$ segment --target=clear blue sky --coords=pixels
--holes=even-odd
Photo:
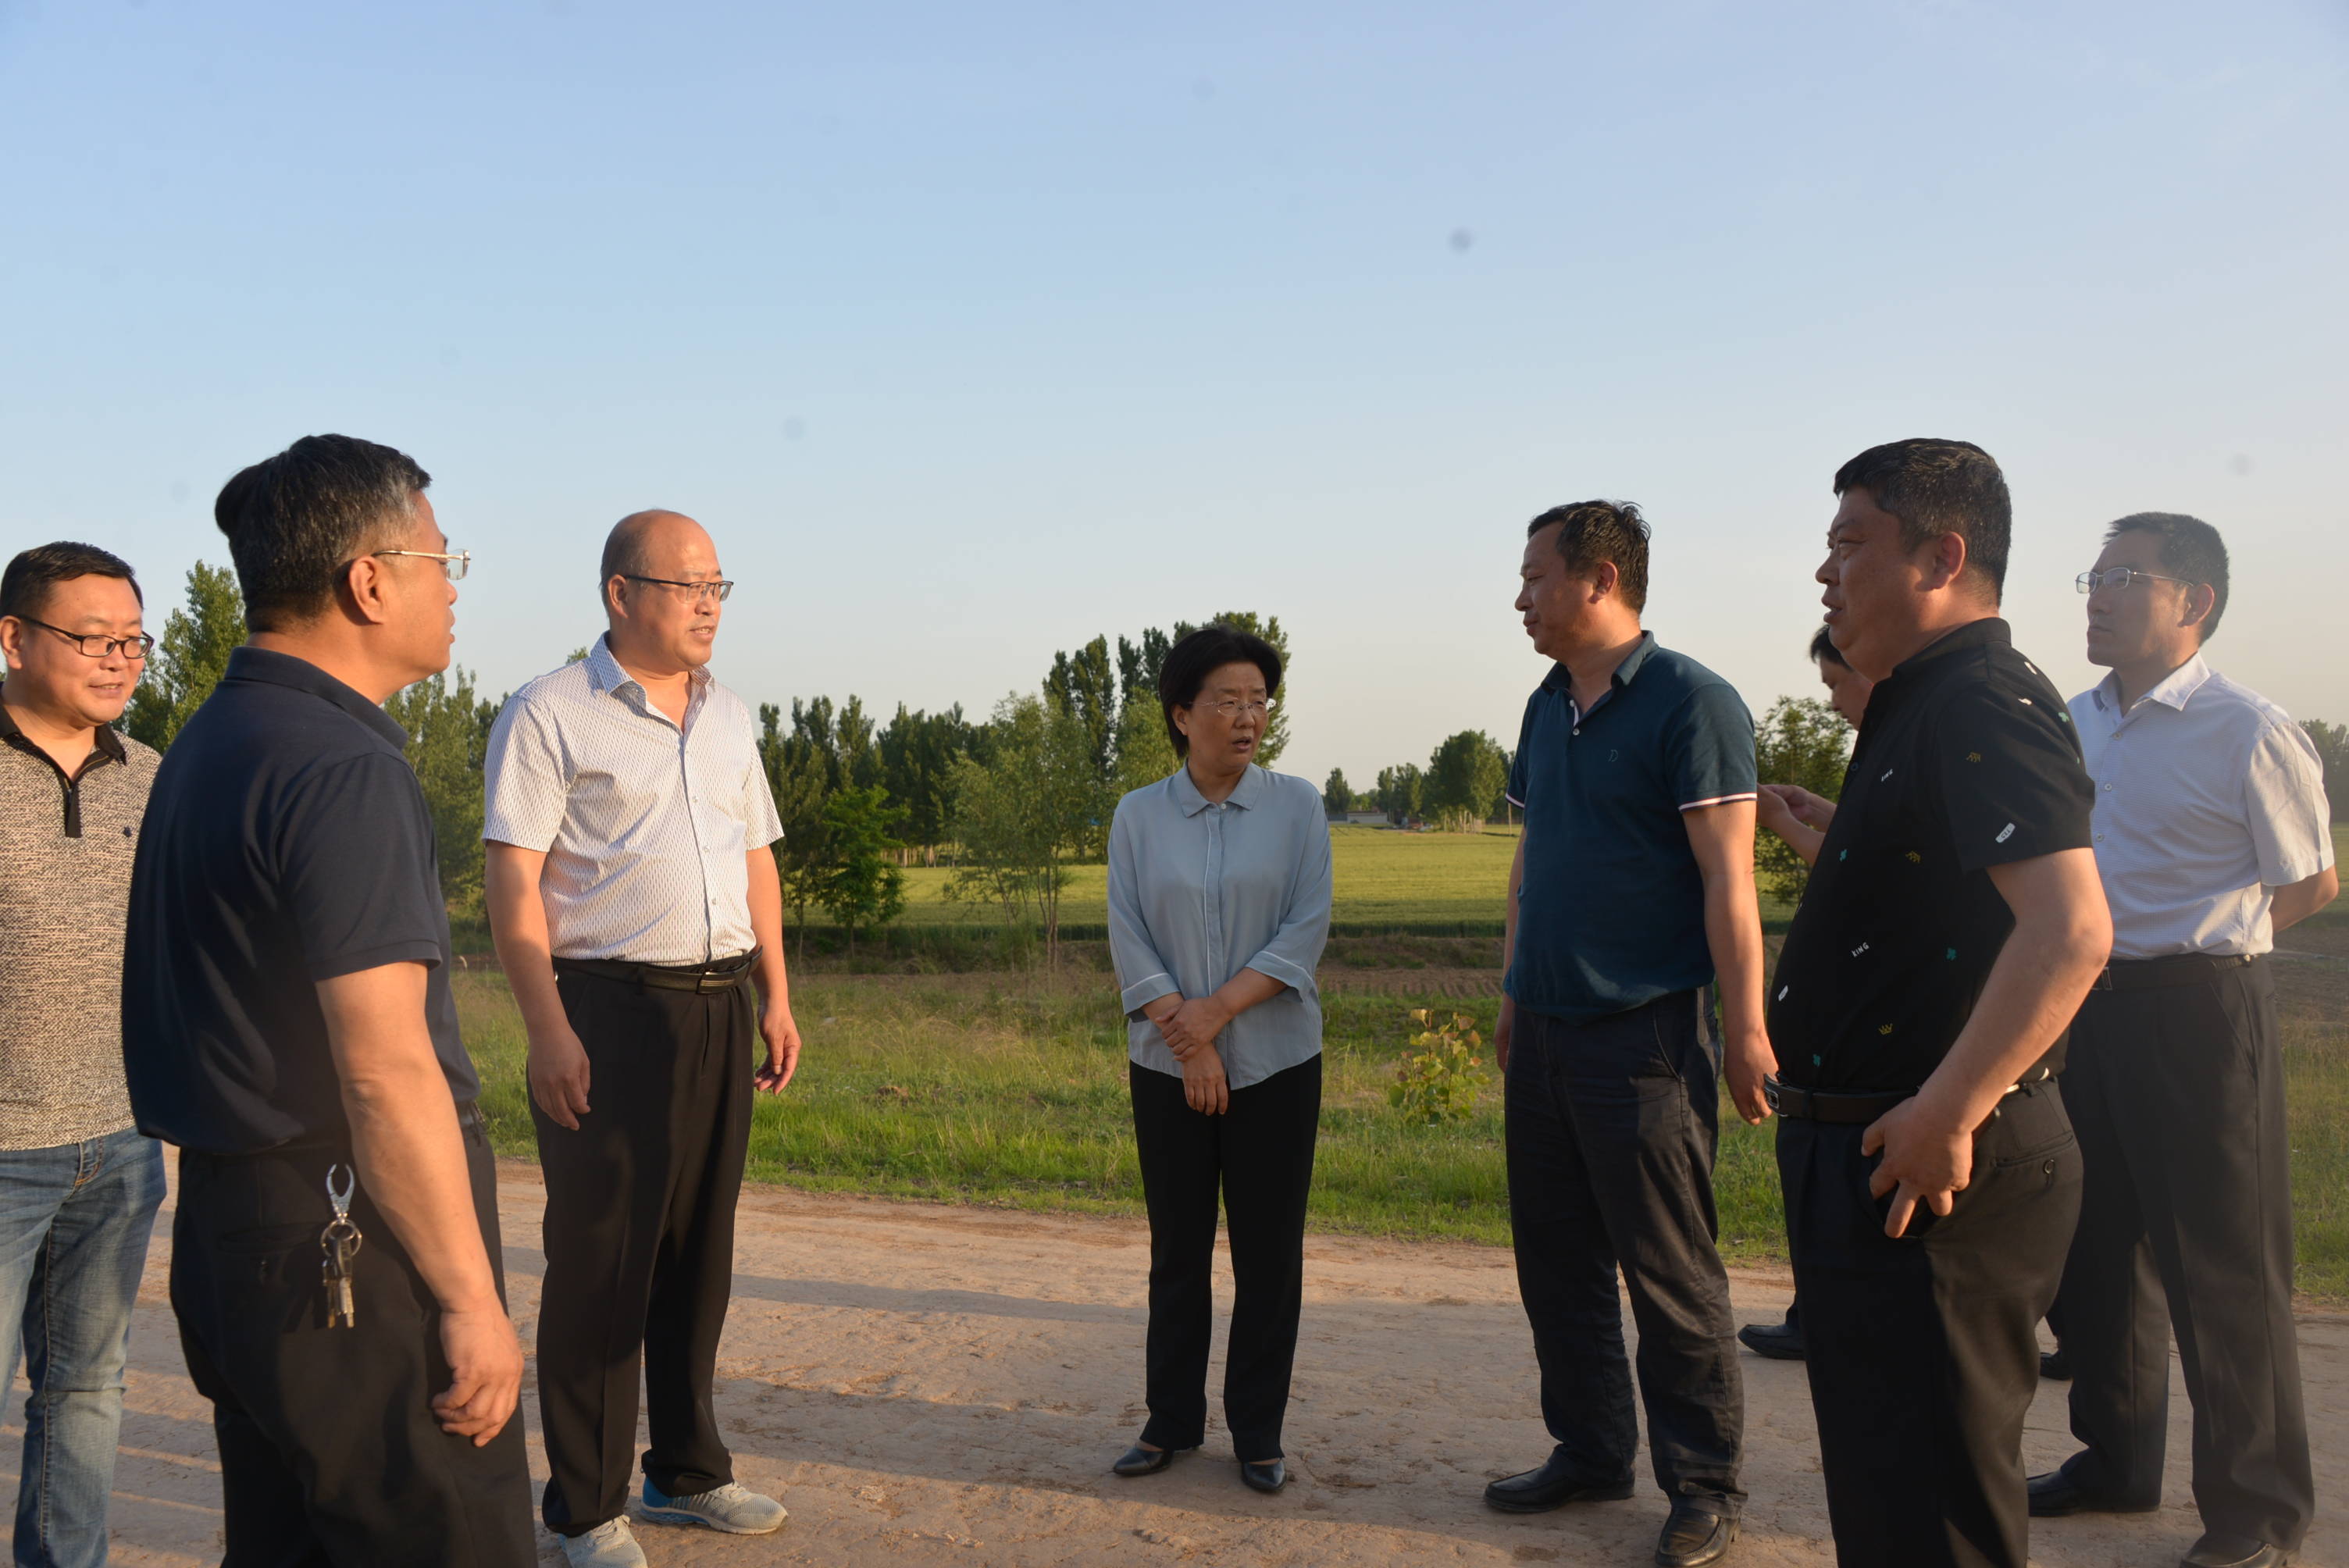
[[[2229,536],[2237,587],[2213,660],[2304,716],[2349,720],[2344,418],[2349,412],[2349,11],[2329,0],[2206,4],[1185,5],[355,5],[0,0],[0,545],[84,537],[132,557],[160,614],[195,559],[226,560],[209,507],[225,476],[307,431],[340,430],[400,445],[429,469],[443,524],[478,560],[460,606],[459,659],[502,692],[593,635],[595,550],[611,520],[653,504],[701,517],[738,580],[718,668],[752,701],[818,694],[980,711],[1082,639],[1242,606],[1280,614],[1295,643],[1293,771],[1368,777],[1472,726],[1509,743],[1537,667],[1509,608],[1524,520],[1557,500],[1634,498],[1658,531],[1649,625],[1736,681],[1754,707],[1800,689],[1833,469],[1863,445],[1919,433],[1979,440],[2006,465],[2019,509],[2009,609],[2021,642],[2072,690],[2089,681],[2070,583],[2111,517],[2144,508],[2196,511]]]

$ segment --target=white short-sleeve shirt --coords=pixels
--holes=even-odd
[[[748,854],[781,837],[781,824],[759,754],[753,717],[746,705],[704,669],[695,672],[683,726],[658,711],[599,637],[585,658],[530,682],[508,699],[492,729],[486,759],[484,839],[547,853],[542,885],[554,956],[676,965],[705,964],[739,955],[756,944],[748,905]]]
[[[2093,847],[2115,926],[2114,958],[2134,960],[2184,954],[2258,954],[2272,949],[2271,889],[2304,881],[2333,863],[2329,811],[2318,754],[2306,734],[2278,707],[2213,670],[2198,655],[2123,712],[2116,675],[2071,700],[2069,707],[2095,788]]]

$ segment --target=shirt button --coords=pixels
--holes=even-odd
[[[2105,791],[2109,792],[2114,789],[2114,785],[2109,782],[2106,782],[2102,787]]]
[[[2104,841],[2106,836],[2102,833],[2098,833],[2095,835],[2095,841],[2100,843]]]
[[[1577,727],[1571,729],[1571,736],[1578,737],[1580,733],[1579,727]]]

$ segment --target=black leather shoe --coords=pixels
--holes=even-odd
[[[2029,1514],[2033,1517],[2060,1517],[2086,1512],[2134,1513],[2153,1511],[2159,1507],[2158,1499],[2144,1503],[2088,1491],[2075,1484],[2063,1469],[2029,1478],[2027,1488]]]
[[[1130,1449],[1112,1464],[1112,1472],[1119,1476],[1131,1478],[1156,1473],[1166,1469],[1178,1452],[1191,1452],[1195,1449],[1148,1449],[1137,1444]]]
[[[1654,1560],[1661,1568],[1696,1568],[1721,1561],[1736,1536],[1736,1519],[1714,1513],[1691,1499],[1675,1500],[1669,1518],[1658,1540]]]
[[[2280,1568],[2291,1562],[2291,1553],[2274,1545],[2249,1538],[2207,1532],[2180,1561],[2179,1568]]]
[[[1801,1360],[1806,1357],[1806,1347],[1803,1331],[1799,1324],[1752,1324],[1739,1329],[1737,1338],[1752,1352],[1765,1358]]]
[[[1570,1503],[1626,1500],[1631,1494],[1630,1480],[1599,1483],[1575,1470],[1560,1452],[1556,1451],[1540,1469],[1491,1481],[1483,1493],[1487,1505],[1503,1511],[1520,1512],[1547,1511]]]
[[[1276,1493],[1285,1487],[1287,1478],[1284,1459],[1262,1462],[1243,1461],[1239,1466],[1242,1481],[1253,1490],[1267,1493]]]
[[[2067,1355],[2060,1346],[2054,1352],[2043,1352],[2040,1357],[2040,1376],[2044,1380],[2070,1381],[2073,1376],[2071,1364]]]

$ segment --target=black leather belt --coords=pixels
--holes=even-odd
[[[1817,1091],[1785,1084],[1773,1077],[1765,1079],[1765,1096],[1774,1112],[1783,1117],[1814,1120],[1829,1125],[1866,1125],[1873,1122],[1915,1095],[1915,1090],[1888,1091]],[[2040,1066],[2004,1092],[2011,1095],[2044,1081],[2052,1076],[2047,1068]]]
[[[760,952],[755,948],[740,955],[702,965],[671,966],[622,961],[557,958],[553,961],[555,970],[661,989],[704,993],[730,990],[749,979]]]
[[[2199,983],[2215,973],[2248,967],[2258,961],[2258,955],[2188,954],[2139,960],[2118,960],[2109,963],[2093,984],[2092,990],[2123,992],[2178,987]]]

